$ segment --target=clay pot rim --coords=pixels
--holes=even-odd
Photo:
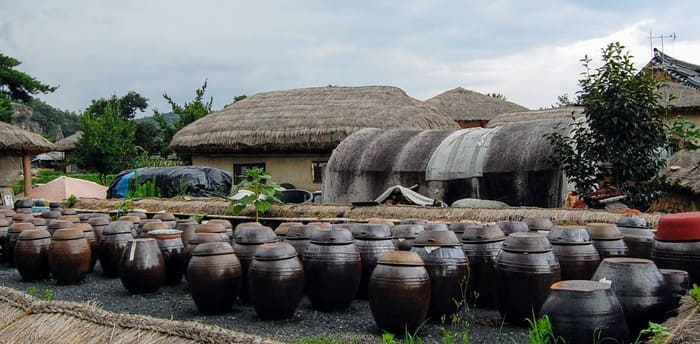
[[[282,242],[273,242],[271,243],[266,243],[260,246],[256,251],[253,257],[253,259],[261,261],[276,261],[290,259],[298,256],[296,249],[288,243]]]
[[[20,233],[18,237],[18,240],[27,241],[36,240],[49,239],[51,238],[51,234],[47,231],[43,229],[38,229],[34,228],[36,229],[31,229],[25,230]]]
[[[623,265],[647,265],[651,264],[656,266],[652,260],[640,258],[626,257],[609,257],[611,258],[606,258],[601,261],[601,264],[607,262],[608,264]]]
[[[203,256],[210,256],[223,255],[236,254],[234,249],[228,242],[212,242],[202,243],[198,244],[196,248],[192,251],[192,256],[202,257]],[[219,251],[215,250],[219,249]]]
[[[77,228],[72,227],[70,228],[65,228],[57,229],[54,233],[52,237],[52,241],[63,241],[74,240],[85,239],[85,235],[83,231]]]
[[[658,269],[662,274],[663,275],[678,275],[689,276],[689,272],[685,270],[676,269],[672,269],[660,268]]]
[[[449,230],[444,231],[427,230],[422,232],[416,237],[414,241],[413,246],[420,247],[430,246],[449,247],[454,247],[461,246],[461,243],[454,232]],[[440,243],[436,242],[435,239],[444,239],[444,241]]]
[[[104,217],[100,216],[92,216],[89,221],[87,222],[93,226],[102,226],[109,225],[110,222],[109,218]]]
[[[553,250],[553,249],[551,244],[544,234],[536,232],[516,232],[510,234],[505,240],[501,248],[502,250],[510,252],[519,253],[540,253],[549,252]],[[521,238],[524,240],[528,238],[538,239],[540,246],[519,248],[518,246],[514,247],[509,247],[507,246],[513,242],[520,243],[517,239]]]
[[[182,231],[181,230],[173,229],[157,229],[146,232],[148,233],[145,234],[149,236],[154,236],[163,237],[163,239],[176,238],[180,238],[182,233]]]
[[[33,223],[29,222],[14,222],[8,229],[8,233],[21,233],[21,232],[26,230],[35,229],[36,227]]]
[[[353,244],[355,241],[350,230],[343,228],[337,228],[329,230],[318,230],[312,233],[311,232],[310,242],[315,244],[328,245],[342,245]]]
[[[553,291],[561,291],[581,293],[589,293],[599,291],[611,290],[611,284],[608,283],[590,280],[563,280],[555,283],[551,285],[550,289]]]
[[[377,264],[396,266],[425,266],[423,259],[417,253],[410,251],[388,251],[380,256],[378,260],[377,259]]]

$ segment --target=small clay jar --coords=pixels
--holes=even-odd
[[[615,224],[605,223],[587,223],[586,228],[593,242],[593,244],[602,259],[613,257],[624,257],[629,255],[629,250],[623,239],[624,237]]]
[[[240,229],[248,227],[262,227],[262,224],[258,222],[243,222],[238,224],[234,227],[232,240]]]
[[[152,218],[161,220],[161,221],[166,224],[171,228],[169,229],[174,229],[176,224],[176,217],[171,213],[155,213]]]
[[[470,277],[467,284],[466,294],[469,305],[486,308],[491,308],[495,306],[495,276],[494,263],[497,256],[506,237],[504,233],[496,226],[489,226],[475,225],[473,226],[464,226],[462,237],[462,249],[469,262]]]
[[[0,209],[0,217],[3,217],[10,222],[10,224],[15,220],[13,219],[16,214],[16,213],[14,210],[10,209]]]
[[[133,240],[132,229],[133,224],[128,221],[117,220],[110,223],[102,232],[102,238],[99,244],[98,255],[104,276],[109,277],[117,277],[119,274],[119,265],[122,253],[126,247],[127,242]]]
[[[75,224],[80,223],[80,220],[77,215],[69,215],[63,214],[57,219],[71,222]]]
[[[260,318],[266,320],[277,320],[292,317],[303,296],[304,288],[304,269],[296,251],[289,243],[282,242],[264,244],[258,247],[249,268],[248,279],[251,303]]]
[[[233,236],[233,227],[230,221],[223,219],[213,219],[208,221],[207,222],[207,223],[223,225],[226,230],[226,233],[228,238],[228,242],[232,242]]]
[[[353,234],[355,241],[355,245],[360,253],[362,268],[360,284],[357,294],[357,298],[366,299],[368,294],[368,286],[370,277],[377,263],[377,261],[384,253],[396,250],[390,228],[385,224],[371,224],[362,224],[360,228]]]
[[[303,261],[304,253],[310,241],[311,234],[315,230],[319,230],[318,226],[312,225],[296,225],[291,227],[287,230],[286,237],[286,242],[287,242],[294,247],[298,254],[301,261]]]
[[[623,240],[629,249],[629,256],[635,258],[651,259],[651,252],[654,234],[650,229],[645,218],[637,217],[623,216],[618,220],[616,224],[623,236]]]
[[[198,225],[194,233],[214,233],[220,236],[222,242],[230,242],[230,237],[226,229],[223,224],[215,222],[213,223],[209,222],[203,223]]]
[[[656,232],[651,254],[652,260],[656,263],[659,268],[683,270],[689,272],[690,282],[696,284],[700,284],[700,212],[681,213],[664,215],[659,219],[657,232]]]
[[[108,217],[97,216],[93,216],[88,222],[92,227],[95,235],[95,237],[98,243],[98,245],[102,238],[102,233],[107,226],[109,225],[110,221]]]
[[[23,213],[16,213],[13,217],[13,223],[26,222],[31,222],[34,218],[34,216],[30,213],[31,214]]]
[[[189,262],[192,256],[192,253],[196,248],[199,244],[208,243],[220,242],[224,242],[219,234],[215,233],[195,233],[194,235],[185,246],[186,256],[186,266],[189,266]]]
[[[56,220],[62,215],[60,211],[49,210],[41,213],[41,218],[43,218],[47,220],[47,223],[49,223],[53,220]]]
[[[198,223],[193,219],[184,219],[180,220],[176,220],[175,229],[179,230],[182,232],[181,236],[183,244],[186,246],[187,244],[194,234]]]
[[[148,231],[148,236],[155,239],[162,254],[165,266],[165,278],[164,283],[167,285],[173,285],[180,282],[186,270],[187,256],[184,246],[181,239],[181,231],[170,229],[160,229],[156,230]]]
[[[84,233],[85,237],[88,242],[90,246],[91,252],[91,263],[88,272],[92,272],[97,261],[99,256],[99,244],[96,239],[92,226],[87,223],[81,223],[76,224],[72,227],[81,229]]]
[[[410,251],[412,247],[414,241],[417,235],[425,230],[422,224],[399,224],[392,228],[393,241],[398,250],[405,251]]]
[[[306,224],[311,225],[317,226],[320,230],[329,230],[333,229],[333,225],[329,222],[313,221],[315,222],[310,222]]]
[[[465,230],[465,229],[472,228],[481,227],[485,227],[486,225],[472,221],[463,221],[459,222],[449,223],[448,228],[449,230],[454,232],[457,237],[457,238],[461,238]]]
[[[239,293],[241,284],[241,265],[230,244],[225,242],[200,243],[192,254],[187,270],[187,278],[193,301],[200,312],[206,314],[224,313],[231,310],[234,302]]]
[[[542,217],[527,217],[523,219],[523,223],[527,224],[529,231],[548,231],[555,226],[550,219]]]
[[[43,218],[35,217],[31,222],[35,227],[37,229],[47,230],[47,220]]]
[[[43,229],[27,229],[20,233],[16,244],[14,253],[15,265],[20,275],[25,282],[30,282],[45,279],[49,277],[50,271],[48,263],[48,253],[51,240],[51,234],[47,231]]]
[[[560,264],[562,280],[586,280],[590,279],[600,263],[600,257],[596,249],[593,245],[588,233],[585,228],[577,227],[553,227],[547,237],[551,244],[555,255]]]
[[[265,243],[271,243],[277,240],[273,230],[269,227],[263,226],[261,227],[243,227],[237,231],[233,247],[240,262],[242,269],[242,277],[240,298],[242,302],[246,302],[249,300],[247,275],[250,264],[258,247]]]
[[[136,216],[125,215],[118,218],[120,219],[117,220],[123,221],[127,221],[132,223],[132,235],[136,238],[138,237],[139,233],[138,231],[139,227],[139,223],[141,222],[141,218]]]
[[[668,290],[668,303],[666,307],[666,315],[670,317],[678,315],[678,309],[681,302],[681,298],[687,294],[690,287],[690,279],[687,271],[672,269],[659,269],[659,270],[664,278],[665,283]]]
[[[520,221],[511,221],[504,220],[496,222],[496,226],[507,236],[513,233],[520,232],[527,232],[530,230],[526,222]]]
[[[77,214],[77,216],[79,219],[81,223],[88,223],[89,219],[93,216],[92,215],[91,213],[79,213],[81,214]]]
[[[140,238],[129,241],[122,254],[119,267],[119,275],[123,286],[132,294],[142,294],[153,293],[157,291],[163,283],[165,276],[165,264],[161,252],[155,239],[151,238]]]
[[[395,225],[394,221],[388,219],[376,218],[370,218],[372,219],[368,219],[367,223],[370,224],[376,224],[385,225],[389,227],[389,229],[393,228]]]
[[[423,224],[423,226],[426,231],[447,231],[449,230],[448,225],[444,223],[434,222],[430,222]]]
[[[278,241],[284,241],[286,238],[287,233],[289,228],[293,226],[304,225],[300,222],[282,222],[276,227],[275,232],[278,238]]]
[[[151,237],[147,234],[151,231],[156,230],[168,230],[173,228],[168,224],[158,219],[156,219],[157,221],[146,222],[146,223],[142,222],[141,225],[142,223],[140,234],[143,237]]]
[[[140,221],[136,226],[136,237],[138,238],[142,238],[146,237],[146,231],[144,228],[144,226],[150,223],[161,223],[163,222],[159,219],[140,219]],[[162,227],[157,227],[160,228],[170,228],[168,227],[170,226],[166,225]],[[152,228],[155,229],[157,228]]]
[[[126,216],[133,216],[137,217],[142,220],[147,219],[148,217],[146,213],[138,211],[134,211],[136,212],[131,212],[126,214]]]
[[[58,229],[54,233],[49,248],[49,265],[52,276],[58,285],[77,284],[83,281],[89,270],[91,257],[90,246],[82,230],[77,228]]]
[[[69,228],[73,227],[73,222],[69,221],[61,220],[52,220],[47,227],[47,229],[52,235],[54,234],[56,230],[61,229]]]
[[[34,225],[29,222],[16,222],[10,226],[8,230],[7,241],[7,258],[10,266],[14,267],[15,262],[14,260],[15,246],[19,236],[22,231],[26,230],[35,229]]]
[[[62,215],[70,215],[68,216],[76,215],[77,217],[77,210],[69,208],[67,209],[65,209],[61,210]]]

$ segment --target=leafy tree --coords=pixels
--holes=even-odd
[[[12,106],[10,98],[6,95],[4,94],[0,94],[0,121],[8,123],[12,123]]]
[[[33,99],[27,104],[32,110],[31,121],[37,123],[41,128],[43,134],[52,140],[56,138],[56,133],[60,130],[63,136],[68,136],[80,130],[80,116],[74,113],[56,108],[38,99]]]
[[[110,106],[118,110],[118,113],[125,119],[130,120],[134,118],[137,110],[144,111],[148,106],[148,99],[142,96],[138,93],[134,91],[131,91],[121,97],[117,97],[115,93],[108,99],[103,98],[92,100],[90,105],[86,108],[85,112],[93,115],[94,116],[99,116],[105,112],[106,108]]]
[[[97,116],[87,112],[81,116],[81,120],[83,135],[78,141],[75,149],[71,155],[69,160],[80,168],[97,171],[100,175],[101,183],[106,184],[106,175],[120,171],[128,166],[128,158],[134,154],[134,145],[135,127],[134,123],[123,118],[119,108],[108,105],[103,113]]]
[[[586,71],[579,83],[581,90],[577,92],[579,104],[584,107],[585,120],[574,120],[570,126],[571,136],[554,133],[546,136],[555,149],[551,161],[560,164],[567,176],[576,184],[576,190],[585,198],[600,188],[614,188],[628,196],[632,205],[644,205],[652,191],[643,187],[655,179],[665,162],[660,152],[667,145],[667,138],[663,122],[659,115],[659,84],[646,70],[639,73],[634,69],[630,55],[620,43],[612,43],[602,50],[602,66],[593,70],[590,65],[591,60],[586,55],[581,61]]]
[[[564,107],[573,106],[577,105],[575,99],[571,99],[567,93],[562,94],[557,97],[557,102],[553,107],[552,105],[553,108]]]
[[[195,98],[191,101],[186,103],[182,106],[178,104],[165,92],[163,96],[171,107],[171,112],[179,115],[179,120],[173,124],[169,123],[163,114],[154,109],[154,118],[160,127],[162,134],[162,139],[165,144],[169,144],[175,133],[189,124],[207,115],[212,112],[212,108],[213,98],[211,97],[205,101],[204,99],[208,82],[205,80],[202,86],[195,91]]]
[[[668,124],[669,129],[670,151],[675,152],[683,149],[690,150],[696,150],[700,148],[698,144],[700,141],[700,129],[697,128],[695,122],[678,116],[673,122]]]
[[[42,93],[46,94],[56,90],[58,86],[50,86],[42,83],[33,77],[23,72],[13,69],[22,63],[19,60],[0,53],[0,93],[8,96],[13,100],[17,100],[27,102],[32,99],[32,95]]]
[[[243,170],[243,180],[233,187],[233,195],[242,190],[246,190],[249,194],[235,201],[230,204],[234,214],[238,215],[251,203],[255,210],[255,215],[256,223],[259,219],[259,213],[265,213],[271,209],[272,204],[280,201],[275,197],[280,195],[282,189],[278,184],[271,182],[264,182],[272,177],[262,168],[252,168]]]
[[[247,98],[247,95],[243,94],[242,95],[236,96],[234,96],[234,98],[232,102],[228,104],[227,104],[223,107],[227,107],[232,105]]]
[[[147,152],[152,155],[158,155],[166,147],[162,140],[160,136],[160,131],[158,127],[150,122],[144,121],[136,123],[135,134],[135,143],[141,147]]]
[[[507,100],[505,96],[504,95],[500,93],[497,93],[493,92],[495,93],[488,93],[487,95],[494,98],[505,101]]]

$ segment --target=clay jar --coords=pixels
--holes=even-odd
[[[62,229],[69,228],[73,227],[73,223],[69,221],[61,220],[54,220],[47,226],[47,230],[53,235],[58,229]]]
[[[431,297],[429,315],[433,320],[439,320],[442,316],[456,313],[465,303],[463,292],[466,288],[468,282],[469,272],[468,260],[464,254],[460,241],[452,231],[432,230],[427,230],[418,234],[411,250],[421,256],[431,280]]]
[[[271,228],[266,226],[262,226],[260,227],[243,227],[236,232],[235,241],[233,245],[234,250],[236,253],[242,268],[242,277],[240,298],[242,302],[247,302],[249,298],[247,276],[249,266],[258,247],[265,243],[276,242],[276,236]]]
[[[627,246],[629,251],[628,256],[635,258],[651,259],[651,252],[654,234],[648,227],[648,223],[644,218],[624,216],[617,220],[617,226],[623,236],[623,240]]]
[[[319,230],[319,227],[312,225],[296,225],[290,227],[287,231],[286,238],[286,242],[293,246],[299,255],[299,259],[303,261],[303,256],[306,249],[310,241],[311,233],[315,230]]]
[[[153,219],[158,219],[169,226],[171,228],[169,229],[174,229],[176,224],[176,219],[174,215],[170,213],[158,213],[154,214]]]
[[[7,261],[7,239],[10,222],[0,214],[0,262],[4,262]]]
[[[132,216],[137,217],[142,220],[147,219],[148,217],[146,213],[139,211],[134,211],[136,212],[131,212],[126,214],[126,216]]]
[[[429,222],[422,225],[426,231],[447,231],[449,230],[448,225],[444,223],[433,222]]]
[[[92,215],[91,213],[81,213],[77,215],[81,223],[88,223],[88,222]]]
[[[233,239],[234,239],[236,234],[240,229],[250,227],[262,227],[262,224],[258,222],[243,222],[238,224],[234,227],[233,234],[232,240]]]
[[[282,241],[286,240],[286,236],[288,231],[292,226],[295,226],[304,225],[300,222],[282,222],[276,227],[275,232],[276,235],[278,239],[278,241]]]
[[[683,270],[689,272],[690,283],[700,284],[700,212],[694,212],[690,213],[682,213],[666,215],[662,216],[659,220],[658,227],[652,249],[651,258],[660,268]]]
[[[53,277],[58,285],[76,284],[80,283],[85,277],[89,270],[91,257],[90,246],[82,230],[77,228],[67,228],[65,229],[59,229],[54,232],[49,248],[49,266]]]
[[[47,223],[48,223],[46,219],[36,217],[30,221],[34,225],[36,229],[40,229],[47,230]]]
[[[96,239],[98,243],[102,240],[102,234],[105,228],[109,225],[110,221],[109,218],[108,218],[101,216],[94,216],[88,220],[88,223],[92,226],[94,233]]]
[[[206,243],[223,242],[221,236],[216,233],[194,233],[194,235],[185,246],[186,252],[186,262],[188,266],[190,260],[193,252],[199,244]]]
[[[337,228],[330,230],[319,230],[312,233],[310,242],[305,251],[303,260],[306,282],[307,296],[314,309],[325,312],[339,311],[349,307],[358,290],[361,276],[361,263],[360,256],[349,230],[342,228]]]
[[[132,233],[132,223],[128,221],[123,221],[119,220],[110,223],[102,232],[102,239],[99,244],[98,255],[104,276],[111,277],[117,277],[119,274],[119,263],[123,252],[128,242],[134,239]]]
[[[267,243],[259,246],[250,265],[248,276],[251,303],[259,317],[266,320],[270,319],[277,320],[292,317],[303,296],[304,288],[304,270],[295,248],[285,242],[278,243]]]
[[[527,224],[529,231],[548,231],[555,226],[550,219],[546,218],[540,217],[527,217],[523,219],[523,223]]]
[[[232,242],[233,236],[233,227],[230,221],[223,219],[212,219],[207,222],[207,223],[214,224],[218,224],[222,225],[226,229],[226,233],[228,242]]]
[[[377,264],[370,278],[369,287],[369,303],[373,317],[378,327],[382,330],[400,334],[407,332],[413,333],[421,324],[427,316],[430,304],[431,285],[430,278],[422,260],[417,253],[408,251],[392,251],[384,254],[378,259]]]
[[[550,294],[543,305],[540,312],[541,316],[548,315],[554,335],[563,338],[567,344],[582,344],[597,343],[601,338],[603,342],[627,343],[630,338],[630,334],[626,324],[623,309],[608,283],[586,280],[569,280],[556,283],[552,285]]]
[[[163,227],[157,226],[159,227],[150,227],[153,229],[162,229],[169,228],[168,224],[163,224],[161,220],[159,219],[140,219],[140,221],[136,226],[136,237],[138,238],[142,238],[146,237],[146,233],[147,231],[144,227],[149,224],[152,223],[160,223],[164,226]]]
[[[80,223],[74,224],[73,228],[78,228],[82,230],[89,245],[91,250],[91,261],[90,266],[88,272],[92,272],[97,261],[99,256],[99,245],[96,239],[93,228],[88,223],[84,223]]]
[[[507,321],[514,323],[523,323],[534,314],[538,314],[541,306],[549,294],[549,287],[561,279],[561,272],[559,264],[553,252],[552,247],[544,234],[535,232],[517,232],[508,236],[503,243],[501,251],[496,258],[494,266],[496,274],[496,303],[501,316]]]
[[[235,300],[239,293],[241,284],[241,265],[230,244],[225,242],[200,243],[192,254],[187,270],[188,285],[197,308],[201,313],[210,314],[222,313],[230,311]]]
[[[419,224],[401,224],[393,227],[392,230],[393,239],[394,243],[398,250],[405,251],[410,251],[413,245],[414,240],[419,233],[424,231],[424,227]]]
[[[210,222],[206,223],[200,224],[196,227],[195,233],[215,233],[221,237],[221,241],[226,242],[230,242],[230,238],[223,224],[214,222],[215,223]]]
[[[48,253],[51,240],[51,236],[49,232],[43,229],[28,229],[19,234],[14,253],[15,265],[20,275],[25,282],[29,282],[33,281],[42,280],[48,277],[50,273],[48,262]]]
[[[463,226],[462,245],[462,249],[469,262],[470,272],[470,276],[467,286],[467,298],[470,305],[475,305],[478,307],[491,307],[495,306],[495,273],[493,265],[497,256],[506,237],[504,233],[496,226],[471,225],[473,226]]]
[[[155,239],[151,238],[139,238],[128,242],[121,256],[119,268],[119,275],[123,286],[132,294],[139,294],[154,293],[159,289],[165,278],[165,264],[161,252]]]
[[[664,278],[654,263],[650,260],[634,258],[618,257],[616,258],[607,258],[602,261],[592,278],[594,280],[606,279],[612,281],[612,289],[620,302],[624,311],[630,331],[634,333],[646,327],[649,321],[660,323],[664,320],[664,312],[671,292],[665,288]]]
[[[159,221],[155,222],[142,223],[140,235],[143,237],[151,237],[148,235],[150,231],[157,230],[169,230],[173,228],[168,224],[158,220]]]
[[[561,269],[561,280],[589,280],[597,268],[600,262],[600,257],[597,251],[593,245],[588,233],[585,228],[575,227],[553,227],[547,237],[552,245],[554,254],[559,262]]]
[[[182,220],[176,220],[175,229],[182,231],[181,237],[184,245],[188,245],[187,244],[194,234],[196,229],[197,223],[194,219],[184,219]]]
[[[528,232],[529,230],[528,226],[525,222],[519,221],[511,221],[503,220],[496,222],[496,226],[503,231],[506,236],[510,235],[511,233],[520,232]]]
[[[456,234],[457,238],[461,238],[466,228],[480,227],[484,227],[485,225],[472,221],[464,221],[460,222],[455,222],[448,225],[448,229]]]
[[[181,239],[181,231],[170,229],[160,229],[158,230],[153,230],[148,232],[148,236],[155,239],[163,257],[165,268],[165,276],[164,283],[167,285],[173,285],[180,282],[185,272],[187,261],[187,257],[184,246]]]
[[[690,287],[690,282],[689,275],[686,271],[671,269],[659,269],[659,270],[664,278],[665,283],[669,293],[668,299],[668,303],[666,306],[666,315],[670,317],[678,315],[678,307],[680,306],[681,298],[687,294]]]
[[[357,295],[358,298],[367,298],[369,280],[380,256],[386,252],[392,251],[396,250],[390,228],[384,224],[361,224],[357,231],[353,233],[355,244],[360,254],[362,267],[360,284]]]
[[[21,232],[25,230],[35,229],[34,225],[29,222],[15,222],[10,226],[8,230],[7,241],[7,258],[10,266],[15,266],[15,262],[14,258],[15,248],[16,243]]]
[[[136,216],[125,215],[118,218],[120,219],[117,220],[123,221],[127,221],[132,223],[132,235],[136,238],[137,238],[139,234],[137,230],[140,222],[141,222],[141,218]]]
[[[13,221],[14,223],[23,222],[31,222],[34,218],[34,216],[30,213],[21,213],[17,212],[13,217]]]
[[[588,223],[585,228],[593,241],[593,244],[602,259],[613,257],[623,257],[628,255],[629,253],[628,249],[623,239],[623,236],[615,224],[605,223]]]

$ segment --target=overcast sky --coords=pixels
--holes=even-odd
[[[213,96],[216,110],[230,102],[237,95],[295,88],[335,85],[341,86],[388,85],[400,87],[410,96],[423,100],[458,86],[484,93],[495,92],[504,94],[509,100],[532,109],[554,105],[559,94],[575,94],[582,69],[579,60],[586,54],[596,57],[607,42],[620,41],[633,53],[638,68],[651,58],[649,35],[677,35],[677,40],[664,39],[665,53],[700,65],[700,1],[498,1],[398,1],[209,1],[149,0],[89,1],[3,0],[0,22],[0,51],[23,62],[19,69],[47,83],[61,86],[55,93],[39,97],[53,105],[68,110],[81,111],[95,98],[136,91],[150,99],[149,104],[162,111],[170,110],[160,95],[165,91],[180,103],[190,100],[205,78],[209,81],[208,94]],[[654,46],[661,49],[661,40],[655,38]]]

